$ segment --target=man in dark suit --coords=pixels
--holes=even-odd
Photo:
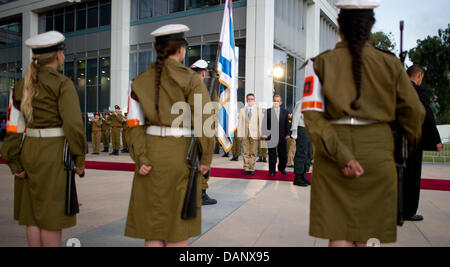
[[[273,108],[269,109],[264,117],[262,131],[263,139],[266,139],[269,150],[269,169],[270,177],[275,176],[276,170],[277,156],[279,160],[278,169],[282,174],[286,175],[287,153],[286,149],[287,141],[290,137],[289,112],[281,107],[282,105],[282,100],[280,95],[275,95],[273,99],[274,104]]]
[[[442,151],[442,145],[440,136],[438,131],[433,113],[430,106],[430,98],[425,89],[421,86],[424,76],[424,71],[419,65],[414,65],[409,68],[407,72],[418,94],[420,99],[426,110],[426,116],[422,131],[422,140],[419,144],[417,150],[407,159],[407,168],[405,171],[405,176],[403,190],[403,219],[406,221],[423,221],[423,216],[416,214],[418,209],[419,203],[421,183],[422,165],[423,151]]]

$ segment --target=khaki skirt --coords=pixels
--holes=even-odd
[[[143,177],[139,175],[137,169],[134,178],[125,232],[127,237],[143,239],[147,241],[158,241],[179,242],[184,241],[201,234],[201,180],[199,176],[197,187],[198,196],[197,200],[198,210],[198,215],[196,219],[190,220],[183,220],[181,216],[189,178],[189,170],[186,163],[186,157],[190,142],[188,138],[161,137],[146,135],[147,156],[151,163],[152,169],[148,176]]]
[[[360,179],[345,177],[334,161],[326,156],[323,152],[323,147],[315,147],[314,160],[314,168],[311,187],[310,230],[310,236],[337,241],[351,241],[364,243],[373,238],[377,238],[383,243],[392,243],[397,241],[397,176],[393,153],[394,147],[392,132],[387,124],[377,124],[367,126],[334,126],[339,138],[350,150],[365,170],[365,174]]]
[[[18,221],[19,225],[30,226],[36,226],[42,229],[50,231],[56,231],[72,227],[76,225],[76,216],[65,216],[65,209],[66,183],[66,175],[63,162],[64,137],[54,138],[36,138],[26,137],[23,144],[21,156],[21,162],[27,174],[27,178],[22,180],[15,177],[14,212],[14,219]]]

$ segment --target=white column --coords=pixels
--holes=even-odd
[[[22,24],[23,22],[22,29],[22,43],[23,41],[22,50],[22,76],[25,76],[27,69],[32,57],[32,53],[31,49],[25,46],[25,41],[30,38],[38,34],[38,14],[30,10],[27,10],[22,13]]]
[[[306,45],[306,59],[317,56],[320,51],[320,7],[317,0],[312,4],[308,5],[306,19],[306,36],[307,40]]]
[[[128,102],[129,74],[130,41],[130,15],[131,1],[117,0],[112,0],[111,13],[111,106],[119,105],[124,112]]]
[[[247,35],[246,58],[246,94],[255,92],[257,104],[263,104],[267,107],[271,107],[273,94],[273,78],[272,74],[274,50],[274,20],[275,0],[247,0]]]

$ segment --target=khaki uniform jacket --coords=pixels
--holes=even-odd
[[[201,114],[199,108],[194,109],[194,98],[196,94],[201,95],[203,106],[210,102],[210,97],[203,81],[191,70],[172,59],[167,59],[165,63],[165,68],[161,78],[161,84],[167,84],[167,89],[161,88],[159,106],[162,125],[167,127],[171,127],[174,120],[181,116],[178,114],[171,114],[172,109],[172,105],[178,102],[187,102],[192,110],[191,125],[194,126],[194,117],[202,118],[203,124],[208,119],[207,115]],[[155,84],[155,66],[153,63],[147,72],[138,77],[132,85],[133,94],[137,97],[143,109],[146,120],[146,127],[141,127],[129,128],[127,132],[127,142],[134,147],[131,154],[138,166],[146,165],[151,166],[151,160],[146,157],[145,153],[145,128],[152,125],[159,126],[155,104],[155,96],[145,91],[149,88],[148,84]],[[212,154],[214,147],[214,138],[208,138],[203,135],[203,127],[194,130],[196,136],[202,136],[199,140],[202,155],[201,164],[210,166],[212,162]],[[169,88],[178,88],[182,90],[169,90]]]
[[[63,128],[67,140],[72,154],[76,157],[76,167],[84,166],[85,159],[85,155],[87,151],[87,143],[85,133],[85,129],[82,117],[77,93],[71,80],[57,71],[47,67],[41,67],[39,72],[38,79],[39,95],[33,102],[33,114],[34,118],[33,122],[27,124],[27,128],[35,128],[39,129],[46,128]],[[22,134],[9,134],[1,149],[1,155],[15,174],[24,170],[20,161],[20,146],[22,138]],[[20,104],[22,100],[23,80],[19,80],[14,89],[14,99],[16,108],[20,109]]]
[[[339,167],[344,168],[349,162],[355,158],[348,148],[337,137],[332,126],[328,121],[340,119],[346,117],[351,117],[388,123],[396,121],[396,117],[405,130],[411,147],[416,147],[421,137],[421,126],[424,120],[425,111],[400,61],[394,55],[378,50],[367,42],[363,54],[363,68],[361,97],[358,103],[361,109],[353,110],[350,105],[356,97],[356,87],[353,81],[353,73],[351,68],[345,70],[335,71],[343,65],[351,65],[352,58],[348,48],[348,42],[339,42],[335,50],[324,53],[314,59],[314,68],[321,81],[326,81],[322,89],[325,96],[326,113],[314,112],[304,112],[305,123],[313,143],[323,145],[329,157],[335,160]]]
[[[111,124],[111,127],[118,127],[122,128],[123,120],[123,115],[119,113],[119,114],[115,115],[117,114],[112,113],[109,120],[110,120]]]
[[[108,132],[108,134],[111,129],[111,121],[108,117],[108,119],[102,120],[102,131],[107,132]]]
[[[102,131],[102,124],[103,124],[101,119],[100,119],[96,121],[95,120],[89,121],[89,123],[92,127],[92,131]]]

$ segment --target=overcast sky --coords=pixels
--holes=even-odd
[[[439,29],[446,29],[450,21],[450,0],[382,0],[379,8],[375,10],[377,21],[373,31],[382,31],[386,33],[392,32],[395,40],[393,41],[397,44],[396,55],[399,51],[400,41],[400,28],[399,24],[401,19],[405,21],[404,40],[404,50],[409,50],[417,46],[417,40],[425,39],[428,36],[433,36],[437,35]]]

